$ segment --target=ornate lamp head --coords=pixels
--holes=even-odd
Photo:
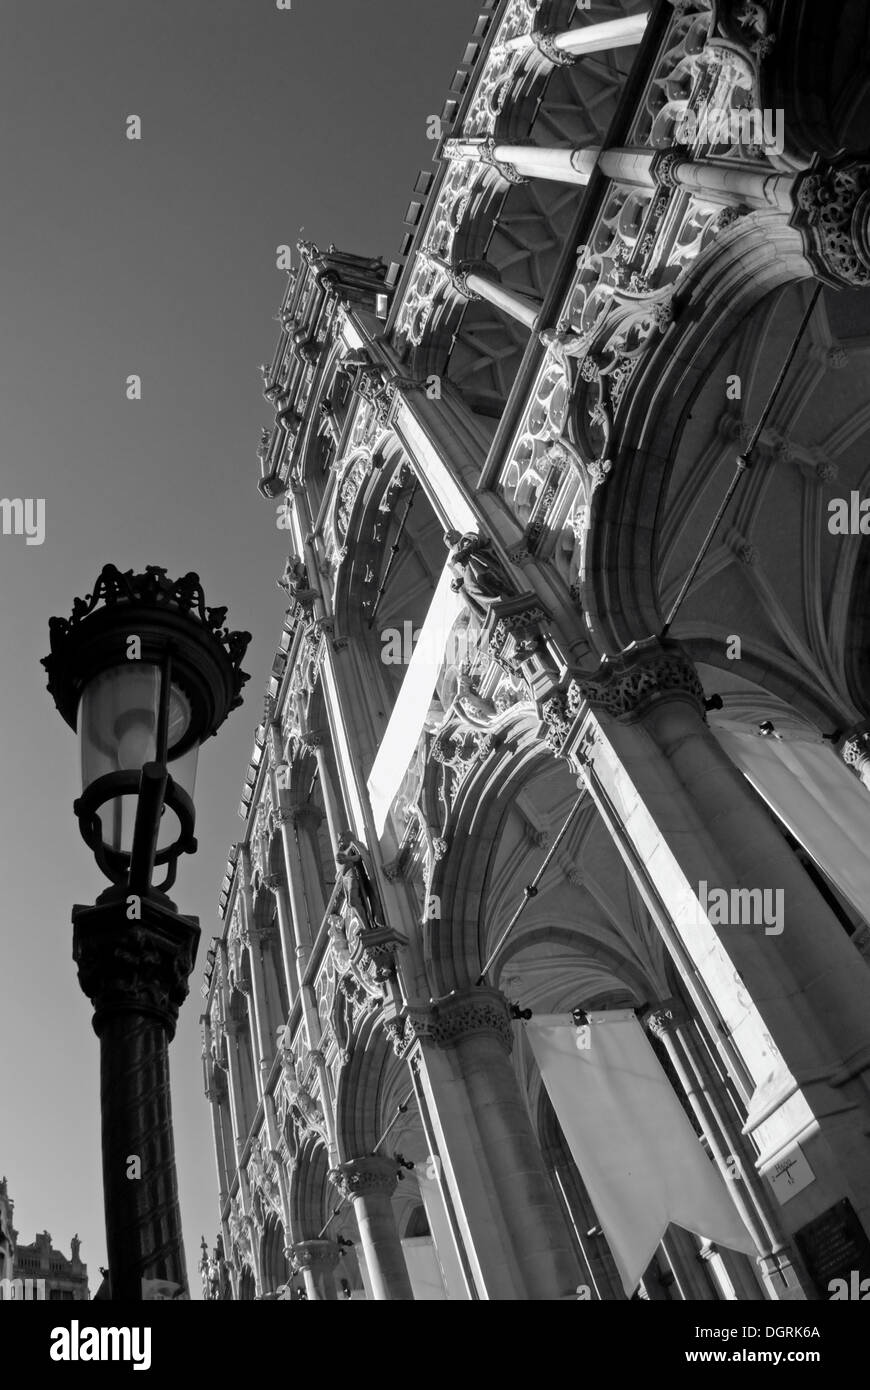
[[[251,635],[225,629],[226,608],[207,609],[198,576],[192,571],[177,581],[168,580],[164,569],[150,565],[141,575],[104,566],[91,596],[75,600],[70,619],[50,618],[51,653],[42,662],[48,674],[48,688],[64,720],[79,733],[82,764],[82,797],[74,804],[81,831],[103,872],[115,885],[125,881],[135,891],[148,891],[154,864],[168,866],[162,890],[172,885],[179,853],[195,851],[193,789],[199,744],[217,731],[229,712],[241,704],[241,688],[249,677],[239,668]]]

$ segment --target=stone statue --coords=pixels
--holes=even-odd
[[[512,588],[510,579],[488,540],[473,532],[463,534],[451,529],[445,535],[445,540],[450,547],[447,563],[455,576],[450,589],[461,594],[472,613],[481,622],[485,622],[494,603],[511,596]]]
[[[344,973],[350,967],[350,949],[345,929],[341,917],[336,914],[330,914],[328,920],[328,927],[331,947],[340,973]]]
[[[589,335],[577,333],[560,324],[557,328],[544,330],[539,333],[539,340],[551,356],[567,369],[571,360],[584,356],[588,352]]]
[[[340,835],[335,858],[348,906],[356,915],[364,929],[373,929],[378,926],[383,926],[383,914],[376,889],[367,869],[361,848],[354,840],[348,830]]]
[[[295,554],[290,554],[287,559],[282,576],[276,581],[276,585],[287,592],[290,596],[295,598],[299,590],[309,590],[309,584],[307,568],[302,558]]]

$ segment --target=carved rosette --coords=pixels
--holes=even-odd
[[[449,1048],[486,1033],[495,1037],[508,1053],[512,1050],[513,1042],[510,1007],[502,992],[487,986],[479,986],[460,991],[455,991],[424,1009],[410,1008],[405,1022],[404,1037],[412,1030],[415,1037],[441,1048]]]
[[[807,256],[820,279],[838,288],[870,286],[870,163],[854,161],[846,164],[823,166],[802,176],[798,182],[795,195],[796,208],[790,222],[801,232]]]
[[[343,1163],[329,1172],[329,1180],[346,1200],[363,1199],[372,1196],[392,1197],[398,1181],[398,1170],[395,1160],[379,1155],[370,1155]]]
[[[613,717],[629,720],[640,717],[653,701],[665,697],[690,699],[705,716],[704,691],[693,663],[678,645],[651,640],[647,643],[637,643],[616,659],[605,659],[595,676],[571,680],[567,694],[567,712],[574,717],[585,703],[604,710]]]

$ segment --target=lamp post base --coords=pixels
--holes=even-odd
[[[198,919],[179,915],[165,896],[136,897],[116,889],[102,895],[96,905],[73,907],[73,952],[81,986],[94,1005],[93,1026],[101,1042],[102,1153],[110,1288],[112,1300],[142,1301],[158,1282],[177,1287],[176,1298],[189,1296],[177,1188],[171,1109],[168,1050],[194,964],[200,933]]]

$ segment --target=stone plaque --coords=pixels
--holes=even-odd
[[[843,1199],[794,1233],[794,1239],[820,1297],[827,1300],[831,1297],[830,1282],[835,1279],[844,1279],[849,1285],[851,1272],[856,1270],[861,1277],[870,1277],[870,1241],[848,1199]]]

